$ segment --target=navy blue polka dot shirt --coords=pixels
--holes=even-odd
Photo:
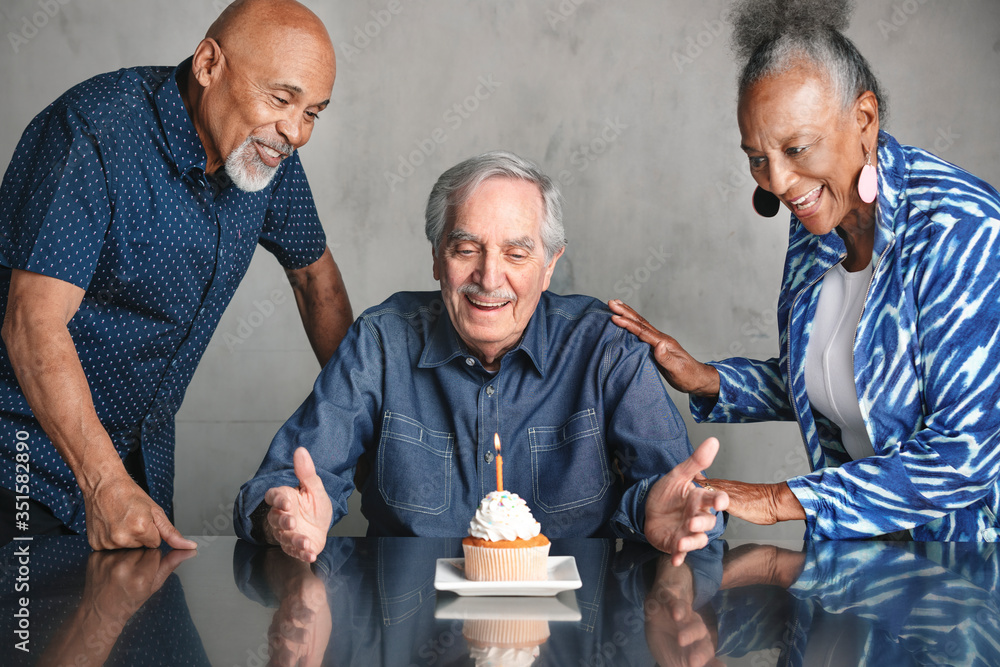
[[[135,67],[97,76],[69,90],[34,119],[24,133],[0,187],[0,315],[5,314],[12,267],[53,277],[86,289],[85,299],[69,325],[100,419],[122,457],[140,442],[150,496],[172,516],[174,419],[187,386],[221,316],[246,271],[258,243],[274,254],[285,269],[301,268],[318,260],[326,247],[325,237],[297,152],[283,162],[269,186],[256,193],[242,192],[223,178],[205,175],[206,153],[181,98],[177,73],[190,71],[190,59],[178,67]],[[56,516],[78,533],[85,530],[84,505],[74,477],[34,418],[15,377],[4,345],[0,341],[0,486],[15,490],[16,432],[27,431],[31,458],[30,497],[49,506]]]

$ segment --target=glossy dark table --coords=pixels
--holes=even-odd
[[[772,543],[718,542],[690,556],[679,569],[645,545],[593,539],[554,540],[551,555],[574,555],[583,587],[545,599],[473,599],[436,592],[433,585],[436,559],[461,555],[460,540],[417,538],[333,538],[313,568],[293,561],[275,549],[258,549],[228,537],[201,537],[197,553],[144,550],[92,553],[83,539],[68,537],[15,542],[0,550],[0,664],[113,665],[419,665],[752,665],[1000,665],[1000,610],[998,606],[998,557],[994,545],[867,542]]]

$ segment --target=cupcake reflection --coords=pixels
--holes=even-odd
[[[533,664],[540,652],[540,646],[548,640],[550,634],[548,620],[526,620],[477,619],[464,621],[463,634],[470,649],[470,657],[474,659],[476,667],[527,667]]]

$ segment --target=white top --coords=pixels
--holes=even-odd
[[[807,348],[805,372],[807,395],[812,406],[841,428],[843,443],[848,454],[855,460],[874,455],[874,451],[861,414],[854,378],[853,343],[856,329],[859,324],[872,274],[872,264],[861,271],[850,273],[845,270],[842,264],[838,264],[824,276]]]

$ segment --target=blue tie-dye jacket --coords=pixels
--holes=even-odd
[[[806,349],[824,274],[847,255],[845,245],[835,232],[813,236],[793,216],[778,307],[780,357],[764,361],[734,358],[711,364],[719,370],[721,387],[718,401],[693,398],[690,405],[697,421],[746,422],[795,419],[799,423],[813,472],[787,481],[804,508],[809,536],[819,539],[846,539],[909,529],[917,540],[997,541],[1000,462],[1000,196],[989,184],[920,149],[900,145],[884,131],[879,137],[878,160],[879,189],[873,276],[854,341],[854,375],[860,406],[876,456],[854,461],[846,454],[835,425],[810,407],[805,380]]]

